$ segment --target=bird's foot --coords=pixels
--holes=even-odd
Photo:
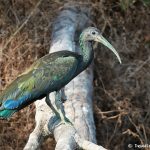
[[[73,126],[73,124],[66,116],[65,118],[61,118],[61,123],[67,125]]]

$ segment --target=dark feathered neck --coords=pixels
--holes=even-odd
[[[83,62],[81,66],[82,71],[83,70],[89,66],[89,65],[92,61],[93,60],[94,54],[92,47],[92,42],[91,41],[87,41],[86,38],[86,37],[83,33],[80,35],[80,39],[79,39],[81,51],[80,54],[81,54],[83,58]]]

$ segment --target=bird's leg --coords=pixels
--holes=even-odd
[[[67,98],[65,94],[64,88],[62,88],[61,91],[61,99],[63,103],[67,100]]]
[[[60,118],[59,112],[57,112],[57,111],[51,102],[50,97],[49,99],[49,95],[48,93],[45,100],[47,104],[52,110],[55,114],[57,116]]]
[[[59,113],[62,123],[67,124],[68,124],[68,123],[72,125],[71,121],[65,116],[65,113],[62,101],[61,102],[62,94],[61,96],[61,91],[56,91],[55,94],[55,103],[57,110],[58,114]]]

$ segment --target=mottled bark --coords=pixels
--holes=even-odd
[[[91,65],[87,70],[83,72],[72,81],[65,87],[65,93],[67,100],[64,104],[66,115],[73,123],[74,127],[67,125],[61,124],[55,117],[54,113],[50,109],[45,102],[45,98],[41,100],[35,102],[36,106],[36,114],[35,118],[36,122],[36,126],[34,130],[30,135],[29,139],[24,149],[25,150],[29,150],[27,149],[33,150],[39,148],[45,136],[53,135],[57,143],[55,149],[58,150],[71,150],[75,149],[79,147],[83,149],[90,150],[104,150],[104,148],[95,144],[96,142],[95,128],[93,116],[92,98],[93,90],[93,71]],[[52,35],[52,40],[50,49],[50,53],[63,50],[68,50],[72,51],[79,52],[79,47],[78,43],[79,33],[87,26],[89,26],[90,13],[90,9],[85,7],[72,6],[66,5],[61,11],[59,15],[53,24]],[[53,104],[54,98],[54,93],[50,93],[50,98]]]

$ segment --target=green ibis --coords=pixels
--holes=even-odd
[[[61,111],[60,106],[56,105],[56,107],[54,108],[49,98],[49,93],[54,92],[56,94],[55,98],[56,103],[61,100],[61,95],[60,90],[66,85],[74,78],[84,70],[90,65],[94,57],[94,53],[92,49],[92,41],[96,41],[102,43],[112,51],[116,56],[121,64],[121,60],[117,52],[109,42],[105,39],[97,28],[93,27],[89,27],[84,29],[80,36],[80,39],[79,39],[81,50],[80,54],[73,52],[65,50],[52,53],[45,56],[36,61],[30,68],[15,79],[0,95],[0,118],[6,119],[12,116],[16,112],[22,109],[35,101],[45,97],[46,95],[46,102],[51,108],[58,117],[62,120],[67,120],[65,113]]]

